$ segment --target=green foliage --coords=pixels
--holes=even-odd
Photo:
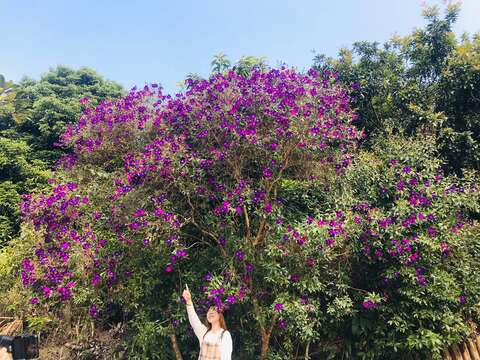
[[[479,267],[480,243],[480,227],[476,220],[480,214],[480,199],[476,186],[479,180],[473,172],[466,172],[462,181],[454,176],[444,177],[439,170],[440,161],[436,155],[434,137],[411,140],[389,134],[387,138],[375,140],[371,151],[362,151],[356,157],[353,166],[332,189],[331,198],[339,208],[350,209],[357,203],[370,204],[372,209],[360,225],[360,213],[346,211],[347,231],[351,238],[350,244],[352,253],[348,261],[351,263],[350,286],[360,292],[351,294],[358,304],[362,297],[378,305],[371,309],[353,313],[351,317],[351,331],[348,337],[354,340],[353,346],[358,356],[363,359],[401,358],[403,353],[418,353],[424,358],[430,357],[439,358],[443,349],[452,344],[460,342],[471,331],[469,321],[476,319],[479,302],[480,281],[471,271]],[[413,190],[399,190],[400,181],[407,183],[413,178],[418,182],[428,198],[434,199],[430,205],[422,206],[412,205],[411,198]],[[398,248],[411,243],[411,253],[417,252],[419,258],[412,263],[397,255]],[[379,225],[383,219],[406,219],[413,215],[417,218],[412,225],[396,224],[384,226]],[[404,175],[402,168],[412,163],[412,175]],[[431,221],[426,221],[427,214],[432,216]],[[392,165],[392,160],[396,161],[400,165]],[[422,285],[423,280],[423,275],[427,284]]]
[[[442,125],[442,129],[439,134],[440,151],[450,164],[455,164],[455,168],[471,167],[475,169],[480,169],[480,104],[479,96],[480,82],[480,36],[476,35],[471,39],[466,38],[460,43],[456,47],[443,70],[439,86],[443,98],[438,103],[438,110],[447,115]]]
[[[157,360],[165,360],[174,358],[174,354],[170,351],[171,347],[168,343],[168,336],[171,330],[171,325],[168,323],[162,323],[157,320],[150,320],[143,312],[139,312],[131,322],[133,335],[128,341],[127,345],[127,349],[129,353],[129,359],[138,360],[148,359]]]
[[[43,332],[47,329],[48,324],[53,320],[47,316],[42,316],[38,315],[40,316],[31,316],[26,318],[26,323],[30,331],[37,334]]]
[[[0,283],[0,292],[2,296],[0,300],[0,312],[3,316],[10,315],[14,315],[20,318],[25,315],[34,316],[25,301],[28,292],[19,284],[19,278],[21,266],[21,262],[31,250],[35,236],[39,236],[34,232],[36,231],[24,226],[19,235],[11,240],[8,244],[0,248],[0,277],[2,280]]]
[[[16,120],[15,113],[15,107],[14,100],[16,95],[14,83],[10,82],[6,82],[2,74],[0,81],[1,82],[0,87],[0,132],[14,126]]]
[[[50,175],[46,165],[43,161],[34,159],[31,149],[24,141],[8,139],[0,137],[0,246],[4,245],[17,234],[20,228],[20,208],[19,210],[20,195],[33,192],[38,191],[45,187],[47,180]]]
[[[377,137],[385,136],[384,128],[390,127],[397,133],[413,136],[419,132],[437,135],[436,145],[442,158],[447,161],[447,170],[461,173],[463,168],[480,169],[480,120],[479,116],[480,100],[478,94],[480,74],[479,58],[480,54],[479,38],[477,34],[471,39],[465,35],[460,41],[455,38],[452,29],[460,10],[458,4],[452,4],[446,7],[444,17],[440,17],[438,8],[432,7],[424,9],[424,16],[427,21],[426,27],[415,30],[412,34],[404,37],[395,36],[381,47],[377,42],[356,42],[351,50],[341,49],[338,59],[328,58],[322,55],[317,55],[314,60],[316,68],[336,71],[341,80],[358,88],[352,93],[356,100],[359,116],[358,126],[363,127],[369,136],[368,144]]]
[[[244,76],[248,76],[252,70],[257,70],[263,71],[267,70],[268,66],[266,61],[266,57],[244,56],[243,55],[231,69],[240,75]]]
[[[18,232],[20,225],[20,216],[18,206],[19,201],[20,203],[20,197],[17,191],[16,186],[9,181],[5,181],[0,184],[0,240],[3,245]]]
[[[213,59],[211,63],[212,74],[213,73],[220,73],[230,68],[231,64],[226,55],[222,52],[221,52],[217,54],[216,54]]]
[[[15,101],[16,110],[19,115],[19,124],[17,130],[36,150],[44,150],[53,151],[52,147],[64,130],[66,124],[76,122],[81,112],[80,99],[88,97],[92,103],[97,103],[101,100],[118,97],[123,94],[122,88],[116,83],[105,80],[92,69],[84,68],[75,70],[62,66],[58,66],[43,75],[41,79],[37,81],[28,78],[22,79],[18,85]]]
[[[213,56],[211,63],[211,74],[221,73],[225,73],[231,70],[242,76],[247,76],[254,70],[258,70],[265,71],[268,69],[268,65],[266,57],[246,56],[241,56],[239,60],[232,66],[232,62],[228,59],[227,55],[221,52]],[[184,80],[191,80],[197,81],[203,79],[199,74],[193,73],[189,73]],[[179,86],[183,87],[185,81]]]

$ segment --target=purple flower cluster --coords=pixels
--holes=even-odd
[[[364,301],[363,300],[362,306],[364,309],[369,310],[378,306],[375,302],[369,299]]]
[[[365,274],[365,286],[367,291],[382,292],[385,299],[395,297],[400,286],[414,286],[420,291],[429,284],[429,274],[432,268],[442,262],[448,262],[454,250],[455,239],[461,236],[461,231],[468,223],[462,212],[457,209],[459,201],[450,197],[469,193],[467,188],[448,184],[448,179],[443,177],[440,172],[433,176],[425,174],[414,167],[403,163],[399,160],[388,160],[386,179],[391,176],[390,185],[379,186],[382,203],[388,202],[386,206],[382,206],[364,203],[357,204],[343,214],[337,211],[327,217],[316,220],[316,224],[322,229],[327,246],[331,246],[340,234],[352,245],[359,258],[372,273]],[[379,305],[372,300],[368,299],[361,304],[364,309],[372,309]],[[451,204],[447,211],[445,211],[445,204]],[[383,272],[395,274],[389,276]],[[378,282],[370,280],[380,278]]]

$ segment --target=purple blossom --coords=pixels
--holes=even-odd
[[[133,218],[134,217],[136,218],[145,216],[146,214],[145,210],[141,209],[139,209],[133,214]]]
[[[300,280],[300,275],[296,274],[294,274],[290,276],[290,281],[294,283],[298,283]]]
[[[33,263],[28,259],[26,259],[22,261],[22,267],[26,272],[30,273],[34,271],[35,267]]]
[[[411,254],[413,255],[410,255],[409,259],[409,263],[412,263],[418,260],[419,256],[418,252],[415,253]]]
[[[49,298],[51,297],[53,292],[51,288],[47,286],[43,286],[42,288],[43,294],[45,298]]]
[[[426,285],[426,280],[425,276],[421,275],[417,275],[417,283],[422,287]]]
[[[268,168],[264,168],[263,171],[263,175],[265,178],[269,178],[273,176],[271,175],[273,175],[271,170]]]
[[[71,292],[69,287],[67,286],[61,286],[57,288],[57,292],[59,293],[60,297],[61,300],[64,301],[69,300],[71,296]]]
[[[245,257],[243,253],[244,252],[238,251],[235,253],[235,257],[236,257],[238,261],[243,261]]]
[[[448,245],[443,241],[440,242],[440,247],[441,251],[445,256],[449,256],[450,254],[450,249]]]
[[[412,178],[407,182],[411,185],[414,186],[418,184],[418,180],[417,179],[413,177],[414,178]]]
[[[363,301],[362,305],[364,309],[368,309],[367,310],[377,307],[377,304],[371,300],[369,299],[364,301]]]
[[[263,211],[268,214],[269,213],[273,212],[272,211],[272,205],[268,202],[266,202],[263,208]]]
[[[297,238],[297,243],[299,246],[303,246],[304,245],[306,241],[306,237],[305,236],[301,236],[298,240]]]
[[[177,251],[176,249],[176,256],[182,258],[180,257],[185,257],[187,256],[187,252],[186,251],[182,249],[178,249]]]
[[[94,304],[93,304],[90,306],[89,313],[92,318],[97,318],[99,314],[98,311],[97,306]]]
[[[401,180],[397,183],[396,188],[397,191],[401,191],[403,190],[405,186],[405,182],[402,180]]]

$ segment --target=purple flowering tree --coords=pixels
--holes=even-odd
[[[72,154],[63,158],[49,194],[25,197],[23,212],[41,235],[31,257],[24,261],[22,276],[24,284],[32,287],[36,295],[31,299],[32,303],[66,301],[80,293],[91,294],[90,314],[97,316],[105,297],[122,299],[126,307],[160,297],[170,301],[173,293],[178,293],[180,277],[192,268],[191,259],[200,260],[206,280],[202,287],[205,301],[224,308],[238,302],[251,305],[262,341],[261,356],[266,357],[272,332],[281,309],[277,304],[287,293],[284,283],[295,288],[315,262],[313,256],[314,246],[304,246],[308,239],[299,238],[283,216],[285,203],[280,195],[287,180],[318,185],[325,173],[340,175],[350,162],[349,152],[361,136],[351,123],[355,116],[350,109],[347,91],[338,84],[333,74],[310,71],[306,74],[283,68],[266,71],[254,70],[247,76],[241,76],[232,71],[215,75],[207,80],[188,80],[186,92],[172,97],[163,95],[156,84],[132,91],[126,97],[91,108],[84,98],[85,109],[77,124],[68,128],[62,139],[63,144],[72,149]],[[145,261],[163,269],[161,277],[144,296],[132,296],[136,284],[149,273],[141,269]],[[263,276],[275,274],[267,267],[276,262],[281,269],[273,278]],[[295,250],[284,244],[290,234],[296,241]]]

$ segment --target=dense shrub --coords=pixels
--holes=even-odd
[[[440,358],[441,351],[449,345],[458,342],[471,331],[469,322],[478,316],[480,282],[477,275],[472,269],[478,269],[480,244],[478,217],[480,213],[478,179],[471,171],[461,180],[453,176],[444,176],[436,155],[434,139],[426,138],[414,141],[390,135],[388,138],[376,141],[373,152],[360,152],[332,195],[337,203],[347,210],[335,219],[343,224],[343,236],[347,237],[351,253],[348,260],[351,266],[350,285],[356,292],[354,303],[357,307],[346,339],[353,339],[355,353],[364,358],[400,358],[405,353],[416,352],[422,354],[422,358],[433,356]]]

